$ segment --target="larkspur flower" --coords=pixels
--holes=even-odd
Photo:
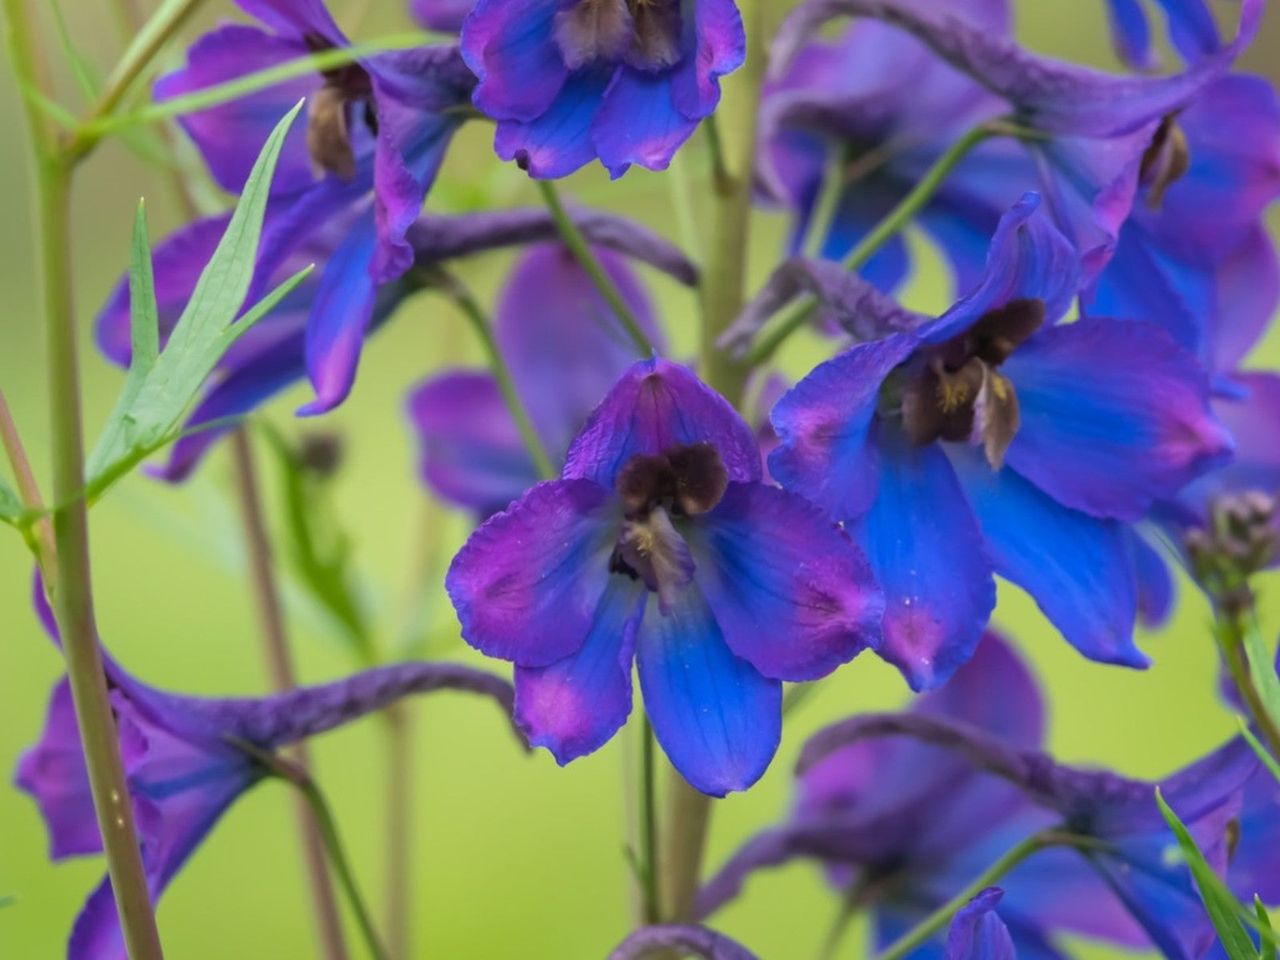
[[[320,414],[343,402],[352,386],[365,334],[374,320],[379,287],[400,278],[413,264],[414,251],[406,236],[416,220],[454,132],[462,125],[475,81],[454,44],[380,53],[329,72],[306,75],[183,117],[183,128],[196,144],[218,186],[237,193],[264,138],[276,121],[301,97],[308,97],[308,123],[290,133],[279,163],[266,219],[252,302],[285,262],[302,258],[320,234],[325,254],[305,328],[306,368],[317,396],[302,412]],[[240,0],[240,6],[267,27],[226,24],[200,37],[189,49],[186,65],[156,82],[155,97],[165,101],[315,52],[349,45],[320,0]],[[226,218],[212,218],[183,229],[173,242],[195,253],[218,234]]]
[[[1151,177],[1152,148],[1173,123],[1169,119],[1224,73],[1256,33],[1262,10],[1261,0],[1243,0],[1237,38],[1179,74],[1165,77],[1118,76],[1037,56],[1013,44],[990,11],[1004,10],[1002,5],[967,4],[959,8],[914,0],[806,0],[783,22],[772,48],[775,78],[806,69],[801,61],[829,56],[814,39],[824,22],[842,15],[876,18],[910,33],[955,70],[949,72],[938,65],[907,71],[917,49],[897,40],[904,53],[890,69],[903,71],[898,86],[914,88],[918,74],[925,77],[924,114],[982,119],[993,105],[974,85],[987,89],[1015,125],[1030,131],[1014,151],[988,148],[990,163],[962,163],[949,195],[945,190],[930,212],[938,222],[930,227],[963,272],[994,214],[1010,205],[1023,190],[1039,189],[1056,224],[1078,249],[1086,282],[1093,279],[1112,255],[1120,229],[1133,205],[1141,177]],[[862,207],[875,203],[888,210],[916,179],[894,174],[899,163],[907,174],[946,145],[931,135],[923,138],[913,116],[880,116],[880,100],[850,101],[846,110],[827,111],[831,97],[821,81],[784,94],[791,127],[812,122],[812,131],[851,148],[854,168],[859,158],[883,168],[879,199],[862,198]],[[859,125],[874,132],[869,142],[841,135]],[[856,238],[866,226],[850,219],[838,231]],[[910,113],[920,109],[920,100],[890,97],[887,106],[902,102]],[[915,131],[915,138],[883,138],[884,132]],[[939,121],[935,128],[955,130],[954,122]],[[774,130],[765,111],[765,134]]]
[[[1030,193],[1003,217],[993,239],[983,282],[938,320],[908,319],[907,313],[852,276],[843,279],[844,289],[862,284],[861,309],[882,316],[889,335],[856,346],[814,370],[776,405],[772,420],[782,443],[769,459],[773,477],[841,519],[865,550],[887,597],[880,654],[899,667],[915,690],[940,684],[970,656],[994,604],[993,571],[1027,590],[1068,641],[1090,659],[1139,667],[1147,662],[1132,640],[1136,603],[1126,523],[1141,519],[1154,501],[1169,497],[1231,453],[1230,437],[1208,412],[1209,383],[1193,358],[1156,325],[1094,318],[1059,323],[1078,287],[1076,260],[1070,246],[1038,210],[1039,198]]]
[[[730,406],[681,365],[655,358],[634,365],[624,373],[572,443],[560,479],[540,484],[478,528],[454,559],[445,581],[467,642],[483,653],[515,663],[516,721],[534,745],[547,747],[561,764],[599,748],[622,726],[630,712],[633,659],[656,738],[677,769],[694,787],[713,796],[747,788],[762,775],[777,749],[781,724],[781,682],[816,679],[871,645],[882,604],[861,554],[820,510],[794,494],[763,484],[759,450],[753,432]]]
[[[608,390],[635,359],[635,347],[625,335],[620,322],[572,253],[560,243],[532,245],[517,263],[498,298],[494,334],[534,426],[554,463],[561,463],[571,442]],[[504,508],[538,480],[537,473],[494,378],[489,372],[452,370],[433,376],[415,389],[409,400],[409,416],[420,445],[421,474],[427,486],[444,499],[485,517]],[[625,260],[601,249],[595,253],[649,339],[661,349],[662,342],[646,291]]]
[[[480,81],[472,99],[477,108],[498,122],[495,147],[501,159],[515,160],[535,178],[561,178],[597,157],[615,178],[634,164],[662,170],[700,122],[714,111],[719,99],[719,78],[739,67],[745,59],[745,35],[734,0],[479,0],[460,30],[462,53]]]
[[[1108,0],[1107,0],[1106,1],[1109,21],[1117,54],[1132,67],[1143,70],[1154,68],[1157,63],[1152,47],[1149,7],[1158,5],[1166,22],[1171,40],[1175,48],[1186,60],[1193,61],[1216,52],[1221,46],[1221,40],[1212,13],[1204,0]]]
[[[482,694],[510,710],[512,689],[505,681],[470,667],[446,663],[410,663],[373,669],[336,682],[261,698],[210,699],[167,693],[139,682],[108,658],[106,673],[127,781],[134,807],[146,879],[153,899],[157,899],[227,810],[239,797],[267,776],[267,770],[243,745],[265,754],[375,712],[408,695],[449,689]],[[58,860],[102,851],[68,680],[55,684],[41,738],[19,761],[15,784],[37,801],[49,834],[51,859]],[[68,947],[68,960],[126,960],[125,948],[109,880],[105,878],[90,897],[75,924]],[[54,633],[52,616],[40,592],[36,600],[47,631]]]
[[[992,887],[982,891],[957,912],[949,928],[943,956],[945,960],[1015,960],[1017,953],[1008,928],[995,910],[1004,893],[1000,888]]]
[[[877,945],[886,947],[956,895],[1015,844],[1040,831],[1068,831],[1093,842],[1087,851],[1053,847],[1037,850],[1004,877],[1000,915],[1020,956],[1060,957],[1055,941],[1060,934],[1074,933],[1137,949],[1155,944],[1165,956],[1185,960],[1200,955],[1214,936],[1186,866],[1164,856],[1174,841],[1153,800],[1153,784],[1060,765],[1038,751],[1044,724],[1039,694],[1025,667],[997,638],[988,635],[974,659],[948,685],[917,700],[908,713],[856,716],[819,732],[803,748],[798,771],[798,799],[789,821],[749,840],[704,887],[698,902],[703,918],[739,894],[746,879],[757,870],[799,858],[818,860],[838,890],[860,889],[872,914]],[[1240,814],[1242,789],[1259,766],[1246,743],[1236,740],[1159,784],[1217,870],[1226,870],[1232,820]],[[914,960],[944,955],[940,938],[910,954]]]
[[[197,406],[185,424],[185,435],[175,443],[159,475],[172,482],[185,479],[217,440],[240,419],[279,392],[306,377],[308,326],[321,288],[311,277],[255,328],[244,335],[223,358]],[[517,209],[464,215],[422,215],[405,235],[414,251],[414,270],[378,288],[365,335],[381,327],[408,296],[423,288],[432,269],[462,257],[494,249],[555,238],[556,226],[544,209]],[[215,247],[222,225],[221,220],[201,221],[175,234],[157,247],[153,257],[161,335],[166,336],[190,297],[196,278]],[[696,283],[696,269],[672,244],[628,220],[584,209],[571,213],[581,230],[596,244],[646,263],[686,284]],[[97,342],[110,359],[127,366],[130,359],[130,323],[127,278],[121,280],[97,319]],[[341,239],[330,230],[320,230],[268,279],[277,283],[307,261],[325,262]]]

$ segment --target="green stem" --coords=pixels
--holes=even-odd
[[[969,152],[988,138],[1009,133],[1008,128],[988,121],[974,127],[953,144],[933,165],[902,200],[851,251],[843,265],[854,272],[864,266],[885,243],[900,232],[929,202],[948,175]],[[756,368],[768,362],[790,335],[809,322],[816,309],[816,300],[809,298],[800,304],[768,334],[759,339],[747,356],[746,366]]]
[[[587,239],[566,211],[553,182],[540,179],[537,183],[563,243],[567,246],[618,319],[642,358],[647,358],[657,353],[627,302],[592,250]]]
[[[1280,730],[1267,708],[1250,669],[1244,643],[1244,635],[1253,607],[1250,588],[1246,585],[1239,589],[1230,602],[1215,600],[1216,628],[1214,632],[1224,664],[1254,724],[1260,732],[1273,756],[1280,758]]]
[[[24,526],[24,535],[37,560],[38,565],[47,583],[53,578],[56,564],[56,555],[52,526],[49,519],[45,514],[42,496],[18,429],[4,393],[0,389],[0,441],[13,471],[24,509],[32,519],[29,526]]]
[[[411,953],[413,854],[413,718],[408,704],[397,703],[385,710],[387,759],[385,849],[386,883],[386,926],[389,955],[396,960],[409,960]]]
[[[553,479],[557,472],[516,390],[512,376],[493,333],[489,320],[469,290],[453,276],[440,271],[433,278],[464,314],[480,340],[492,373],[524,443],[533,461],[540,479],[544,480]]]
[[[643,919],[646,924],[658,923],[661,918],[661,897],[657,866],[657,848],[658,834],[656,804],[656,744],[654,732],[649,717],[645,713],[641,719],[641,836],[643,863],[643,877],[645,885]]]
[[[673,767],[668,772],[666,817],[659,877],[663,923],[689,923],[695,920],[696,899],[701,875],[702,862],[711,814],[711,798],[691,787]]]
[[[830,927],[817,954],[819,960],[834,960],[850,924],[859,909],[865,903],[868,886],[863,880],[853,884],[842,899],[839,910]]]
[[[1085,849],[1098,848],[1099,842],[1092,838],[1050,829],[1033,834],[1011,848],[947,903],[940,907],[878,955],[874,960],[900,960],[925,943],[944,928],[959,910],[985,889],[994,885],[1031,855],[1044,849],[1063,846]]]

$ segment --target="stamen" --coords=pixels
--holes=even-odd
[[[1168,189],[1188,172],[1190,164],[1189,146],[1185,134],[1176,121],[1176,116],[1171,114],[1163,118],[1153,138],[1142,159],[1140,171],[1140,181],[1147,191],[1146,204],[1150,209],[1159,210]]]
[[[313,95],[308,104],[307,148],[313,163],[323,172],[332,173],[346,181],[355,175],[355,159],[348,128],[346,96],[342,90],[326,83]]]
[[[680,0],[627,0],[634,24],[634,42],[627,51],[625,59],[631,65],[639,69],[656,72],[671,66],[680,61],[681,53],[682,16]]]
[[[621,58],[635,35],[631,11],[626,0],[580,0],[577,4],[556,14],[554,22],[554,38],[568,68],[577,69],[599,60],[615,61]]]
[[[993,470],[999,470],[1003,463],[1005,455],[1020,426],[1020,407],[1013,385],[1005,376],[984,365],[985,378],[974,405],[972,441],[982,445],[987,461]]]

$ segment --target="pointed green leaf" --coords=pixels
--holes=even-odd
[[[1252,680],[1262,700],[1268,716],[1280,726],[1280,678],[1277,674],[1272,653],[1266,649],[1256,617],[1246,617],[1242,629],[1242,638]]]
[[[1166,802],[1157,787],[1156,800],[1162,815],[1174,833],[1186,863],[1194,877],[1198,891],[1220,940],[1231,960],[1257,960],[1257,951],[1240,917],[1244,909],[1210,866],[1186,827]]]
[[[142,212],[135,224],[129,284],[133,301],[132,330],[135,357],[120,398],[88,463],[89,493],[94,497],[137,462],[172,439],[182,418],[228,347],[272,308],[308,274],[300,270],[237,320],[252,282],[271,181],[286,134],[302,106],[300,101],[275,127],[253,167],[228,226],[163,349],[158,352],[158,332],[150,258]]]
[[[1280,763],[1258,739],[1244,718],[1238,716],[1237,721],[1243,736],[1274,778],[1280,783]]]
[[[1259,953],[1259,960],[1277,960],[1277,944],[1267,908],[1259,896],[1255,894],[1254,901],[1254,908],[1259,930],[1264,934],[1261,938],[1261,949]]]
[[[20,499],[10,486],[4,481],[0,479],[0,522],[16,525],[23,515],[24,511],[23,505]]]

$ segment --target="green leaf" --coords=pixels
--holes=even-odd
[[[1268,716],[1280,726],[1280,678],[1277,674],[1272,653],[1266,649],[1256,617],[1244,617],[1241,631],[1243,644],[1248,662],[1251,678],[1262,700]]]
[[[93,67],[76,47],[70,33],[60,0],[52,0],[51,5],[60,46],[83,96],[86,102],[92,101],[98,94],[100,84]]]
[[[1166,802],[1157,787],[1156,800],[1162,815],[1175,835],[1184,858],[1195,880],[1198,891],[1220,940],[1231,960],[1258,960],[1258,954],[1240,916],[1244,909],[1209,864],[1185,826]]]
[[[12,525],[17,525],[24,514],[24,507],[19,497],[5,481],[0,480],[0,521]]]
[[[223,237],[202,273],[162,352],[158,349],[158,322],[144,214],[141,207],[135,222],[130,266],[131,332],[134,359],[117,403],[90,458],[87,471],[89,497],[94,497],[144,458],[170,441],[210,373],[230,346],[307,276],[310,267],[288,279],[241,316],[241,308],[251,285],[272,176],[287,133],[303,104],[299,102],[275,127],[253,167]]]
[[[1280,783],[1280,763],[1257,738],[1244,718],[1237,716],[1237,720],[1243,736],[1274,778]]]
[[[1272,928],[1267,908],[1258,895],[1255,894],[1254,901],[1255,915],[1257,919],[1258,928],[1263,935],[1261,938],[1262,948],[1259,954],[1260,960],[1277,960],[1277,946],[1275,934]]]

